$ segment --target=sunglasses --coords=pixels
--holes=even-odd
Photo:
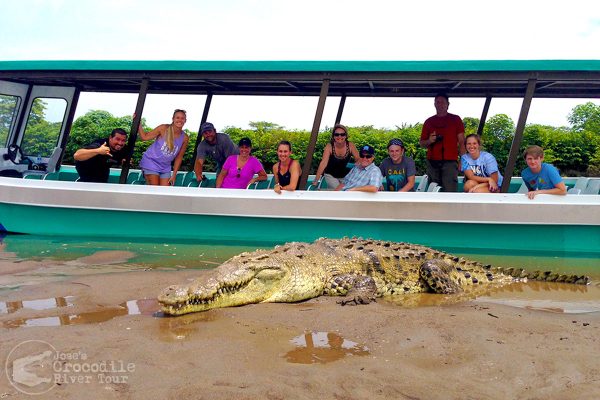
[[[348,135],[345,133],[334,133],[333,136],[336,137],[344,137]]]
[[[241,168],[237,168],[237,173],[236,177],[239,178],[240,178]]]
[[[373,155],[369,154],[361,154],[360,157],[363,158],[369,159],[373,158]]]

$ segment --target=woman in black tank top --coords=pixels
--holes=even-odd
[[[273,173],[276,184],[273,190],[280,195],[282,190],[294,191],[297,187],[301,172],[301,168],[299,162],[290,158],[292,151],[290,142],[284,140],[279,142],[277,148],[277,154],[280,161],[273,166]]]
[[[347,165],[351,159],[358,160],[359,155],[355,145],[348,140],[348,132],[346,126],[337,123],[334,127],[330,143],[326,145],[323,153],[323,157],[315,175],[315,179],[311,184],[316,185],[322,175],[326,181],[328,190],[333,190],[341,184],[341,180],[345,177],[348,172]]]

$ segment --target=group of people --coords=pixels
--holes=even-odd
[[[427,150],[426,168],[429,181],[437,183],[446,192],[457,192],[459,169],[464,175],[463,191],[471,193],[498,192],[503,180],[496,160],[492,154],[482,150],[482,139],[476,134],[465,135],[464,124],[459,116],[448,112],[449,104],[448,95],[441,93],[434,98],[435,114],[424,122],[419,144]],[[376,150],[368,144],[358,148],[348,139],[348,130],[344,125],[335,124],[330,142],[326,145],[312,185],[318,185],[323,178],[329,190],[377,192],[381,190],[396,191],[414,191],[416,170],[414,160],[406,155],[403,141],[398,138],[391,139],[387,146],[388,157],[377,167],[374,162]],[[212,158],[216,164],[216,188],[244,189],[256,182],[267,180],[267,174],[261,162],[251,154],[253,144],[249,138],[242,138],[236,146],[227,134],[217,132],[212,123],[206,122],[201,125],[200,133],[203,138],[197,148],[194,172],[198,183],[207,178],[203,174],[205,159]],[[183,129],[186,119],[186,110],[175,109],[171,124],[162,124],[148,132],[139,127],[139,137],[143,140],[155,140],[143,154],[140,166],[148,185],[173,185],[190,139]],[[96,140],[75,152],[76,168],[83,182],[107,182],[111,166],[121,165],[128,155],[126,131],[115,128],[108,138]],[[527,195],[532,199],[538,194],[566,194],[566,187],[555,166],[543,162],[543,149],[538,146],[528,146],[523,155],[528,167],[520,174],[529,191]],[[284,140],[277,144],[278,163],[273,164],[274,192],[297,190],[301,172],[300,163],[292,158],[292,144]],[[348,164],[354,160],[354,166],[348,170]]]

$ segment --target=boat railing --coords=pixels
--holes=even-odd
[[[600,178],[580,177],[565,177],[564,181],[569,194],[594,195],[600,194]],[[68,181],[77,181],[79,177],[75,168],[69,165],[62,165],[60,170],[50,173],[39,171],[32,171],[23,174],[23,179],[34,179]],[[194,171],[178,171],[174,186],[185,187],[214,188],[216,184],[216,174],[212,172],[204,172],[206,179],[198,183],[196,179]],[[440,191],[440,187],[428,181],[427,175],[415,176],[415,192],[435,192]],[[145,185],[145,180],[141,170],[131,169],[126,180],[127,184],[138,185]],[[528,189],[520,177],[513,177],[510,184],[509,193],[526,193]],[[268,174],[268,180],[249,185],[248,189],[258,190],[273,189],[275,181],[272,173]],[[326,181],[321,177],[316,185],[312,185],[315,175],[310,175],[305,190],[310,191],[327,189]],[[108,183],[118,183],[121,169],[111,169]],[[463,177],[458,177],[458,192],[462,191]],[[385,179],[382,184],[385,188]],[[570,191],[570,189],[578,189]]]

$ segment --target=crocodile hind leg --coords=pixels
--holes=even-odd
[[[353,305],[368,304],[375,301],[376,294],[377,290],[375,282],[373,278],[369,276],[348,274],[334,276],[327,284],[323,293],[324,295],[341,296],[345,296],[342,300],[338,301],[338,304],[345,305]]]
[[[420,267],[420,273],[421,277],[427,284],[432,291],[439,294],[455,294],[463,291],[459,284],[454,281],[451,276],[450,273],[457,270],[453,266],[448,264],[445,260],[437,259],[432,259],[423,263]]]

